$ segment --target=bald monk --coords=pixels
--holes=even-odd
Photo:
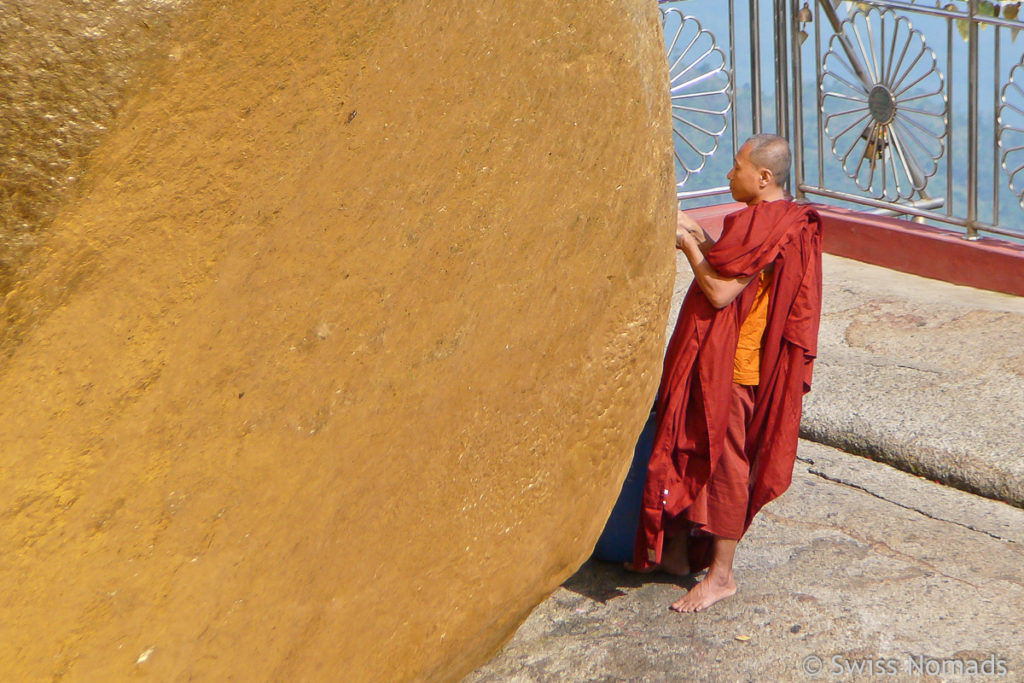
[[[792,157],[786,139],[773,135],[756,135],[743,144],[728,175],[732,197],[748,206],[726,217],[721,237],[715,242],[681,210],[677,220],[677,247],[685,253],[694,274],[666,354],[658,399],[655,443],[649,464],[633,561],[628,567],[635,571],[663,571],[680,576],[708,569],[706,576],[670,607],[679,612],[697,612],[737,592],[732,567],[737,545],[758,510],[789,487],[795,457],[803,395],[809,390],[820,315],[821,287],[821,227],[814,209],[788,201],[783,189]]]

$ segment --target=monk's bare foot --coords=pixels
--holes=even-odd
[[[718,601],[733,595],[738,590],[731,573],[723,578],[713,577],[710,573],[706,577],[689,590],[686,595],[672,604],[670,609],[684,613],[697,612],[706,609]]]

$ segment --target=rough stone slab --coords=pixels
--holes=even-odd
[[[638,577],[612,565],[591,561],[531,615],[502,653],[467,678],[466,682],[628,681],[893,680],[1019,680],[1024,672],[1019,644],[1024,635],[1019,615],[1024,602],[1024,510],[924,480],[880,464],[802,440],[792,488],[759,515],[739,547],[736,565],[739,593],[702,614],[682,615],[666,609],[682,592],[670,577]],[[959,676],[957,667],[990,661],[1007,669],[1003,676]],[[867,673],[882,660],[882,679]],[[820,664],[817,678],[806,674]]]
[[[584,562],[613,503],[656,386],[671,277],[673,186],[664,43],[653,1],[490,3],[300,2],[191,2],[152,47],[161,63],[141,79],[85,160],[82,173],[2,293],[0,395],[0,670],[9,679],[310,680],[445,679],[468,671],[504,641],[532,608]]]
[[[906,470],[1024,507],[1024,299],[921,278],[831,256],[825,260],[825,289],[820,346],[813,391],[806,397],[802,429],[805,437],[887,462]]]

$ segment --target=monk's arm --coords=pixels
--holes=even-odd
[[[705,257],[705,250],[691,229],[680,227],[677,231],[677,248],[681,249],[687,257],[693,271],[695,279],[709,301],[715,308],[723,308],[733,301],[751,281],[753,277],[726,278],[718,274],[716,270],[708,263]]]

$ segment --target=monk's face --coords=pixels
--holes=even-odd
[[[736,201],[749,204],[757,201],[764,186],[762,170],[757,167],[750,159],[750,144],[744,144],[734,158],[734,164],[727,176],[730,182],[730,190],[733,197]]]

